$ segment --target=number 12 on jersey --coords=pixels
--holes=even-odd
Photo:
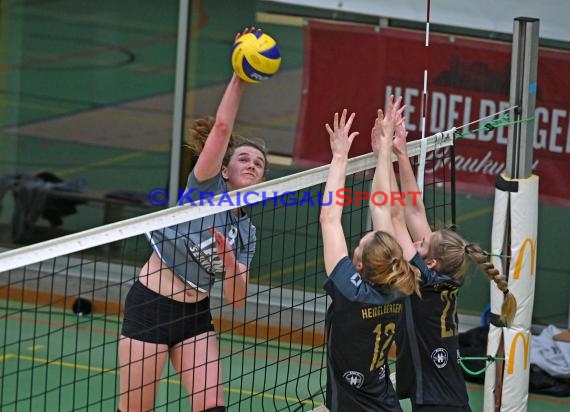
[[[383,326],[381,323],[376,326],[373,331],[375,338],[374,352],[370,366],[370,370],[371,372],[385,364],[386,356],[391,345],[393,340],[396,326],[396,324],[392,322],[387,324]]]

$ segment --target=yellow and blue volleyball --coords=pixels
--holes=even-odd
[[[232,48],[231,62],[234,72],[243,80],[250,83],[258,83],[269,78],[278,71],[281,63],[281,57],[280,52],[275,40],[270,36],[260,31],[242,34],[235,42]]]

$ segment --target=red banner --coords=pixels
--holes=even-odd
[[[305,38],[305,64],[301,110],[294,150],[295,161],[308,167],[331,162],[331,153],[324,124],[332,121],[334,113],[345,108],[358,114],[353,129],[360,131],[350,156],[371,152],[369,134],[378,108],[383,108],[387,95],[403,95],[406,106],[406,122],[411,140],[420,137],[421,106],[425,48],[424,32],[387,28],[376,29],[366,26],[312,22],[307,26]],[[447,35],[430,34],[426,136],[466,124],[498,112],[509,107],[511,44]],[[551,49],[540,49],[539,54],[533,161],[534,173],[540,176],[540,193],[542,201],[570,206],[570,75],[570,53]],[[496,174],[504,170],[508,129],[506,125],[491,132],[478,132],[456,141],[456,168],[458,189],[493,194]],[[492,119],[487,119],[482,123],[470,125],[472,131]],[[434,167],[450,167],[444,163]]]

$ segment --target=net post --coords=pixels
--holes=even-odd
[[[523,17],[519,17],[514,20],[511,66],[510,101],[510,107],[517,106],[512,121],[516,123],[510,127],[507,141],[506,174],[508,178],[527,178],[532,174],[534,122],[523,121],[534,117],[536,99],[539,32],[539,19]]]
[[[515,108],[507,140],[506,163],[505,171],[497,177],[494,204],[492,239],[492,251],[503,256],[491,258],[492,263],[507,277],[508,289],[515,297],[518,302],[514,319],[508,326],[502,322],[491,322],[487,347],[487,355],[498,355],[506,359],[488,370],[485,377],[484,410],[525,409],[528,398],[529,364],[524,361],[528,357],[536,274],[536,245],[538,222],[538,178],[532,174],[534,131],[534,115],[536,99],[539,34],[539,19],[523,17],[514,18],[511,64],[510,106]],[[491,283],[491,312],[499,314],[506,295]],[[516,358],[518,340],[523,340],[522,351]],[[530,258],[526,259],[525,250],[530,245]],[[519,369],[515,375],[515,364]]]

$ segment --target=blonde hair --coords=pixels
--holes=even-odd
[[[185,143],[186,147],[190,150],[193,156],[199,156],[203,149],[206,141],[215,123],[215,118],[211,116],[207,116],[195,120]],[[267,150],[264,142],[260,139],[255,139],[247,138],[231,132],[229,143],[223,161],[223,165],[227,165],[235,151],[238,147],[249,146],[259,150],[263,155],[266,165],[267,163]]]
[[[374,285],[383,285],[393,287],[407,295],[415,294],[420,295],[420,274],[418,269],[413,266],[404,258],[402,248],[393,236],[384,231],[376,231],[373,236],[363,247],[361,260],[363,266],[362,275],[365,280]]]
[[[468,243],[459,235],[454,231],[450,229],[441,229],[434,232],[430,239],[427,258],[432,258],[437,259],[437,271],[452,277],[461,284],[464,280],[464,275],[469,265],[469,258],[476,262],[486,274],[490,280],[494,281],[499,289],[504,293],[504,300],[501,309],[501,314],[500,318],[503,323],[508,326],[512,323],[517,309],[517,302],[515,297],[508,289],[508,283],[506,277],[500,273],[488,259],[488,257],[480,246],[474,243]]]

